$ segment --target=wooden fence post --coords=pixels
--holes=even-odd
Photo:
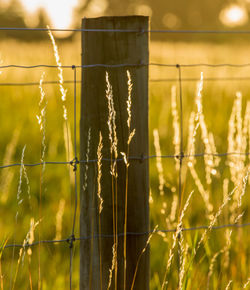
[[[127,110],[128,85],[127,70],[130,72],[133,85],[132,94],[132,113],[131,130],[135,128],[136,132],[130,144],[130,156],[140,156],[141,160],[129,160],[130,165],[128,171],[128,192],[127,233],[127,256],[126,289],[130,289],[139,257],[148,240],[149,220],[149,177],[148,160],[142,157],[148,155],[148,29],[149,18],[144,16],[128,16],[124,17],[106,17],[83,19],[82,24],[82,29],[133,30],[130,32],[82,31],[82,65],[102,64],[107,65],[119,65],[111,67],[98,66],[86,67],[82,69],[81,118],[80,134],[81,160],[90,160],[97,159],[97,149],[99,141],[99,131],[103,137],[102,157],[110,159],[110,148],[109,131],[107,122],[109,114],[106,92],[107,87],[105,77],[107,71],[113,91],[114,106],[116,114],[116,130],[118,141],[118,158],[122,158],[121,152],[127,152],[128,129],[127,124],[128,115]],[[103,200],[103,209],[100,215],[101,226],[99,231],[98,201],[97,194],[97,162],[81,164],[81,196],[80,235],[87,238],[80,241],[80,289],[107,289],[113,256],[112,249],[114,244],[113,231],[114,226],[113,217],[113,208],[117,208],[117,229],[118,237],[117,260],[117,289],[124,289],[124,229],[126,174],[126,167],[123,161],[117,161],[117,204],[113,204],[112,193],[111,161],[103,160],[102,165],[101,193]],[[150,270],[149,265],[149,248],[141,257],[135,281],[134,289],[149,289]],[[112,278],[111,289],[115,289],[115,269]],[[101,232],[101,244],[98,238],[99,232]],[[114,181],[113,192],[116,185]]]

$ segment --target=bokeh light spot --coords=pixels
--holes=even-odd
[[[244,7],[234,4],[226,7],[222,10],[219,17],[221,22],[225,25],[231,27],[237,26],[241,26],[247,23],[248,21],[248,15],[247,11]]]

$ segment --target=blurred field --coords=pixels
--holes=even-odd
[[[46,165],[41,184],[42,167],[26,168],[29,184],[22,178],[21,194],[22,203],[18,205],[17,197],[19,185],[20,168],[0,169],[0,209],[1,213],[0,226],[0,243],[22,243],[29,231],[31,217],[38,221],[40,211],[42,218],[35,231],[35,238],[37,242],[39,230],[41,239],[48,240],[56,238],[56,229],[61,222],[56,217],[61,203],[62,227],[60,234],[61,238],[68,238],[71,232],[73,208],[74,204],[73,189],[68,166]],[[40,161],[44,148],[41,144],[42,138],[36,116],[40,114],[39,102],[41,97],[38,85],[32,86],[1,86],[1,83],[38,82],[45,71],[44,81],[58,80],[57,69],[34,69],[30,70],[9,68],[2,70],[0,77],[0,94],[1,98],[0,115],[1,131],[0,154],[0,165],[20,162],[23,149],[26,144],[24,163],[34,163]],[[241,289],[250,276],[250,226],[242,229],[233,229],[228,247],[229,240],[225,235],[230,235],[227,229],[212,231],[209,235],[209,239],[199,250],[192,261],[192,256],[203,231],[183,232],[183,245],[188,247],[184,256],[186,260],[182,289],[224,289],[232,279],[231,289]],[[197,112],[195,101],[197,90],[197,81],[185,81],[185,79],[199,79],[202,70],[204,74],[203,111],[207,130],[213,134],[217,152],[224,153],[228,151],[228,143],[229,121],[237,91],[242,93],[241,129],[239,116],[236,123],[235,136],[243,129],[246,105],[250,100],[249,86],[250,76],[250,67],[242,68],[193,68],[182,68],[184,152],[188,154],[188,145],[189,119],[192,111]],[[59,245],[44,245],[33,248],[31,256],[26,253],[18,268],[19,249],[5,249],[1,257],[0,253],[3,289],[10,288],[17,272],[15,289],[29,289],[30,278],[35,289],[38,283],[38,268],[39,250],[41,259],[41,277],[43,289],[69,289],[69,249],[67,243]],[[240,64],[249,62],[249,52],[248,45],[243,43],[224,44],[165,42],[167,43],[151,43],[150,56],[151,62],[174,64],[209,63],[231,63]],[[153,129],[158,128],[162,155],[175,155],[173,120],[171,109],[171,87],[176,84],[178,98],[178,69],[150,66],[150,109],[149,113],[150,127],[150,154],[155,155]],[[178,222],[177,212],[172,220],[166,222],[178,190],[178,173],[176,169],[176,160],[172,158],[162,159],[163,173],[165,181],[163,188],[164,194],[160,196],[159,179],[155,158],[150,160],[150,180],[152,196],[150,212],[152,230],[157,223],[161,229],[175,228]],[[46,114],[45,153],[45,161],[63,161],[73,159],[72,155],[68,158],[65,146],[63,112],[60,92],[58,85],[44,85],[47,104]],[[38,64],[55,64],[52,46],[48,38],[48,42],[34,43],[24,43],[11,40],[0,42],[0,52],[2,65],[15,64],[29,65]],[[233,180],[228,158],[222,157],[210,184],[206,180],[204,158],[197,158],[195,167],[202,184],[207,192],[215,214],[223,202],[228,181],[228,192],[232,191],[236,182]],[[195,190],[183,219],[183,227],[209,225],[207,205],[203,200],[187,166],[188,160],[184,159],[183,170],[183,205],[192,190]],[[173,241],[171,232],[163,236],[154,234],[151,243],[151,288],[160,290]],[[242,206],[233,212],[234,198],[224,207],[218,219],[218,224],[231,224],[232,214],[239,214],[244,211],[244,216],[240,219],[240,223],[249,223],[249,184],[242,199]],[[76,39],[71,43],[58,43],[62,65],[80,64],[80,40]],[[169,289],[177,289],[182,264],[178,261],[176,247],[174,259],[167,275]],[[73,84],[64,84],[68,91],[66,103],[70,128],[73,133]],[[76,246],[74,255],[73,288],[78,288],[78,246]],[[196,153],[206,152],[199,127],[196,136]],[[73,69],[64,69],[64,80],[73,80]],[[244,152],[249,152],[250,121],[248,122],[247,145]],[[249,164],[249,156],[244,162],[245,169]],[[208,78],[221,78],[218,80],[205,80]],[[213,270],[210,279],[209,274],[212,264]],[[78,221],[75,229],[78,237]],[[80,69],[76,74],[80,80]],[[80,96],[80,85],[76,91]],[[63,210],[63,199],[66,205]]]

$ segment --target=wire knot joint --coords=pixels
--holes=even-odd
[[[69,248],[72,249],[73,247],[73,245],[76,239],[74,234],[72,234],[67,240],[67,241],[69,244]]]
[[[74,172],[77,171],[77,166],[79,163],[79,161],[77,157],[75,157],[71,162],[70,160],[70,165],[73,166],[73,170]]]
[[[181,162],[184,158],[185,156],[183,151],[181,152],[177,155],[176,156],[177,159]]]

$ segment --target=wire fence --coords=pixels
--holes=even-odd
[[[202,80],[207,81],[220,81],[218,82],[225,81],[248,81],[250,80],[250,76],[246,76],[248,77],[206,77]],[[13,87],[18,86],[22,87],[29,86],[39,86],[39,82],[2,82],[4,83],[0,83],[0,87],[9,87],[7,86]],[[162,78],[158,79],[150,79],[149,82],[153,83],[178,82],[178,79],[174,78]],[[195,77],[189,78],[182,77],[182,82],[197,82],[201,79]],[[54,80],[56,81],[51,80],[53,81],[45,81],[44,80],[43,85],[58,85],[59,81]],[[64,80],[64,84],[74,84],[74,80]],[[77,80],[76,82],[77,84],[81,84],[81,80]]]
[[[129,33],[133,32],[136,33],[167,33],[174,34],[178,33],[182,34],[250,34],[250,30],[241,30],[243,31],[237,30],[172,30],[156,29],[152,30],[152,29],[147,30],[143,29],[139,30],[125,29],[86,29],[82,28],[76,29],[72,29],[50,28],[27,28],[21,27],[23,28],[17,27],[0,27],[0,31],[28,31],[26,32],[35,31],[46,32],[50,31],[55,32],[116,32],[120,33],[122,32]]]
[[[123,68],[146,66],[152,66],[174,68],[178,70],[178,78],[150,79],[150,82],[178,82],[179,86],[180,122],[180,154],[140,156],[129,156],[128,159],[135,162],[142,162],[146,160],[158,158],[167,158],[179,160],[179,178],[178,182],[179,186],[178,191],[180,201],[182,190],[182,180],[183,160],[190,157],[197,158],[207,156],[221,157],[232,156],[249,156],[250,152],[228,152],[214,153],[204,152],[193,154],[185,154],[183,144],[184,140],[183,133],[184,129],[183,122],[183,93],[182,82],[200,81],[196,77],[182,78],[182,69],[200,67],[218,68],[222,67],[235,68],[243,68],[250,67],[250,63],[235,64],[233,63],[221,63],[217,64],[203,63],[180,64],[158,63],[150,62],[152,63],[137,63],[107,64],[75,65],[62,65],[61,69],[73,69],[73,80],[65,80],[64,83],[73,85],[74,99],[74,122],[73,126],[74,130],[73,142],[74,154],[74,159],[67,161],[48,161],[32,163],[23,163],[1,164],[0,169],[23,166],[26,167],[34,167],[48,165],[71,165],[74,173],[74,205],[71,231],[68,238],[56,240],[41,240],[31,243],[22,243],[8,244],[0,247],[0,253],[3,249],[14,248],[26,248],[37,246],[44,244],[57,244],[64,243],[69,245],[70,251],[70,269],[69,273],[70,289],[72,289],[72,273],[74,249],[75,242],[83,240],[103,238],[113,238],[114,234],[104,235],[95,234],[90,236],[85,236],[75,237],[75,231],[78,203],[77,169],[79,164],[96,163],[98,159],[86,160],[79,160],[78,156],[77,143],[77,85],[81,83],[77,78],[77,70],[82,69],[98,67],[111,68]],[[250,34],[250,31],[225,31],[203,30],[138,30],[106,29],[59,29],[37,28],[7,28],[0,27],[0,31],[37,31],[46,32],[50,31],[55,32],[101,32],[134,33],[150,33],[193,34]],[[39,64],[33,65],[22,65],[10,64],[8,65],[0,65],[0,70],[11,69],[21,69],[30,70],[40,68],[47,68],[58,69],[58,65]],[[132,235],[134,236],[147,235],[154,233],[171,233],[176,232],[176,228],[170,229],[160,229],[152,231],[142,232],[136,232],[118,233],[117,236]],[[246,81],[250,80],[250,76],[244,77],[218,77],[204,78],[204,81]],[[224,224],[211,227],[211,230],[218,230],[228,228],[240,228],[249,227],[250,223],[235,223],[233,224]],[[10,87],[21,86],[38,86],[40,82],[2,82],[0,86],[6,86]],[[210,227],[207,225],[193,227],[181,228],[182,231],[190,231],[205,230]],[[46,81],[42,84],[49,85],[58,85],[60,81]],[[124,158],[117,158],[112,162],[123,162]],[[112,159],[103,157],[102,161],[110,162]]]

